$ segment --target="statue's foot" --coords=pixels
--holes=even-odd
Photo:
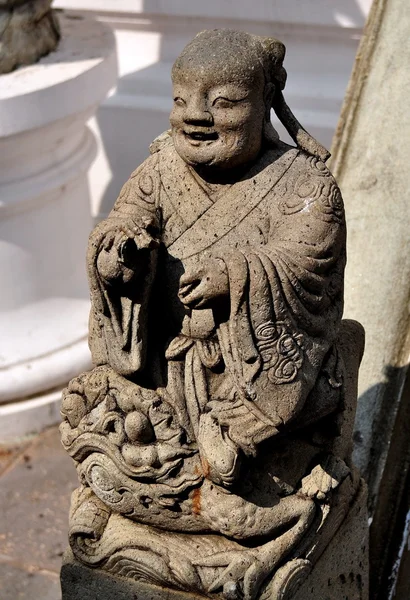
[[[217,553],[198,562],[198,566],[217,567],[226,567],[223,571],[212,583],[209,587],[208,592],[211,593],[222,590],[223,596],[228,600],[236,600],[240,598],[244,600],[254,600],[257,596],[262,584],[272,571],[272,564],[263,548],[258,548]]]

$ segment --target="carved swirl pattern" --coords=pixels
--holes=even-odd
[[[312,156],[308,161],[311,167],[309,171],[301,174],[295,181],[293,185],[293,189],[287,189],[286,193],[280,202],[279,207],[282,213],[288,215],[303,212],[308,212],[321,219],[329,222],[331,221],[342,222],[344,218],[344,208],[341,193],[330,172],[322,161]]]
[[[293,559],[280,568],[273,579],[271,585],[266,592],[269,592],[269,597],[279,600],[291,600],[291,599],[299,588],[310,572],[312,568],[312,564],[307,559]],[[265,594],[261,600],[267,600],[267,594]]]
[[[267,371],[269,380],[273,383],[278,384],[291,382],[296,378],[297,374],[303,363],[303,338],[302,334],[291,334],[289,330],[284,322],[276,322],[268,321],[258,326],[256,330],[257,346],[263,361],[263,369]]]
[[[150,175],[144,171],[141,173],[139,169],[131,175],[130,182],[134,182],[136,180],[139,195],[142,195],[142,199],[149,204],[153,204],[155,201],[154,193],[155,189],[154,181],[151,175]]]
[[[133,204],[136,203],[145,203],[151,205],[155,204],[155,183],[154,179],[147,171],[146,169],[137,168],[131,175],[128,181],[123,186],[121,190],[117,201],[116,206],[129,203]]]

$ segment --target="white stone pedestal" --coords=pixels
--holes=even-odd
[[[59,402],[61,389],[71,377],[90,367],[90,356],[87,343],[87,326],[89,305],[85,266],[86,242],[92,224],[87,174],[95,155],[94,136],[85,124],[116,82],[116,58],[114,38],[109,27],[90,19],[72,19],[61,16],[62,39],[57,50],[36,64],[0,77],[0,442],[29,434],[59,420]]]

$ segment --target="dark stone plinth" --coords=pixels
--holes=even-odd
[[[99,569],[90,569],[76,561],[71,551],[67,550],[64,556],[61,577],[62,600],[205,600],[204,596],[171,589],[166,589],[140,581],[133,580],[111,575]]]

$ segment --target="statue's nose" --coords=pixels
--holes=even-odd
[[[197,99],[191,99],[186,108],[184,117],[184,121],[189,124],[204,124],[210,126],[213,122],[213,118],[211,113],[208,109],[205,101]]]

